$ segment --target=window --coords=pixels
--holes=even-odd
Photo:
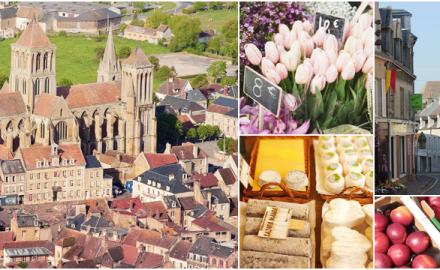
[[[47,93],[49,93],[50,83],[48,76],[45,80],[45,88],[44,92]]]
[[[40,189],[41,187],[40,183],[37,183],[37,189]]]

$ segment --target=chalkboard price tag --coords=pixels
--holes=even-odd
[[[314,28],[315,32],[320,28],[323,27],[326,29],[327,33],[333,34],[337,39],[341,40],[343,37],[345,23],[345,19],[321,13],[316,13],[315,18]]]
[[[268,80],[262,75],[246,65],[244,73],[244,93],[255,101],[278,117],[279,116],[282,97],[283,95],[283,90],[279,86],[274,84]]]

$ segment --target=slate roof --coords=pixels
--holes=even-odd
[[[120,14],[116,13],[111,10],[107,8],[99,8],[97,9],[91,10],[87,12],[81,14],[74,19],[77,21],[97,21],[111,19],[122,17]]]
[[[98,168],[102,167],[100,163],[95,156],[91,155],[87,155],[86,157],[85,155],[86,167],[87,168]]]
[[[91,216],[88,220],[84,222],[81,226],[82,229],[89,228],[91,232],[100,232],[105,229],[108,228],[113,227],[113,225],[107,220],[102,217],[95,216]]]
[[[226,115],[231,117],[238,118],[238,109],[234,109],[230,111],[225,114]]]
[[[105,104],[110,104],[118,102],[120,98],[121,94],[121,81],[113,81],[111,82],[93,83],[73,85],[69,87],[61,87],[57,88],[57,95],[62,96],[66,99],[67,105],[71,108],[78,108],[91,106],[95,106]]]
[[[208,197],[208,194],[210,191],[211,195],[212,203],[215,204],[224,204],[229,203],[229,200],[225,193],[219,188],[208,188],[210,189],[205,189],[201,191],[205,199],[209,198]]]
[[[0,160],[0,166],[3,173],[4,174],[6,175],[11,174],[23,173],[25,172],[24,167],[20,159],[14,159],[12,160]]]
[[[213,104],[220,105],[226,107],[232,108],[234,109],[238,109],[238,100],[236,99],[229,98],[223,97],[219,97],[215,100],[214,100]]]
[[[0,9],[0,19],[6,19],[15,17],[17,12],[17,8],[15,7],[5,7],[7,8]]]
[[[177,113],[189,113],[195,111],[201,111],[205,110],[201,105],[195,102],[191,101],[181,98],[168,95],[160,102],[159,106],[169,106],[171,109]]]
[[[201,91],[197,89],[192,89],[194,90],[187,91],[186,94],[186,99],[192,101],[196,102],[205,101],[207,100],[205,96],[203,95]]]
[[[164,154],[148,153],[144,153],[144,155],[150,167],[150,169],[152,169],[166,165],[167,165],[179,162],[174,154]]]
[[[171,196],[163,196],[163,200],[167,208],[181,208],[181,206],[179,200],[173,195],[169,195]],[[174,207],[173,205],[174,202]]]
[[[191,191],[182,183],[184,171],[180,164],[170,164],[163,166],[159,167],[146,171],[139,176],[143,184],[149,185],[170,192],[174,194],[187,192]],[[147,183],[151,180],[150,184]],[[171,176],[174,179],[170,179]],[[157,185],[160,184],[160,187]]]
[[[219,245],[221,244],[216,243],[215,239],[208,237],[199,237],[189,251],[190,253],[197,254],[203,256],[214,256],[218,257],[225,258],[229,257],[234,251],[234,249],[225,246]]]
[[[49,39],[40,26],[38,22],[34,19],[33,19],[23,32],[20,37],[14,45],[15,46],[19,46],[31,48],[54,48],[54,46],[50,41]]]
[[[223,246],[219,244],[215,244],[211,251],[211,256],[214,256],[222,258],[227,258],[234,253],[234,249],[229,247]]]
[[[8,117],[26,113],[26,107],[20,92],[13,92],[11,93],[4,93],[0,94],[0,117]]]
[[[123,250],[121,246],[116,246],[108,249],[108,253],[113,261],[116,262],[117,262],[123,259]]]
[[[230,185],[234,184],[237,180],[237,179],[234,173],[231,168],[219,168],[218,171],[221,177],[225,183],[226,185]]]
[[[176,259],[184,261],[186,261],[188,256],[188,253],[192,245],[192,243],[188,241],[182,240],[181,239],[176,245],[170,252],[170,257]]]

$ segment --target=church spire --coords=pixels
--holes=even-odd
[[[100,82],[107,82],[121,79],[120,78],[120,64],[116,56],[115,46],[114,46],[112,30],[112,26],[110,24],[109,31],[106,46],[103,57],[100,62],[97,81]]]

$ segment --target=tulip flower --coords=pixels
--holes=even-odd
[[[309,83],[311,78],[313,75],[313,68],[308,65],[303,63],[304,64],[300,64],[297,69],[295,75],[295,82],[298,84],[307,84]]]
[[[287,93],[288,94],[284,94],[283,99],[283,104],[286,109],[291,112],[295,110],[296,109],[298,104],[297,101],[296,97],[294,95]]]
[[[273,83],[277,85],[281,82],[281,78],[277,71],[275,69],[271,69],[267,71],[265,77]]]
[[[314,48],[314,43],[313,39],[310,39],[306,42],[305,47],[303,53],[305,57],[310,57],[312,52]]]
[[[299,33],[303,31],[303,22],[298,20],[296,21],[295,21],[292,27],[292,30],[295,30],[296,33]]]
[[[267,76],[268,71],[271,70],[275,70],[275,66],[271,60],[266,57],[263,57],[261,63],[261,68],[263,75]]]
[[[280,46],[283,46],[284,48],[284,39],[282,34],[281,33],[277,33],[274,35],[274,39],[273,37],[275,44],[278,46],[276,47]]]
[[[338,76],[338,72],[336,67],[335,65],[331,65],[327,70],[325,74],[326,82],[329,84],[335,82]]]
[[[351,55],[357,51],[358,47],[358,43],[360,42],[356,37],[352,36],[349,36],[347,40],[344,47],[344,51],[345,51]]]
[[[367,74],[368,73],[372,73],[373,69],[374,61],[374,56],[369,56],[365,62],[363,67],[362,68],[362,72]]]
[[[287,25],[283,24],[280,24],[278,30],[278,32],[282,35],[284,39],[286,39],[288,34],[290,33],[290,30]]]
[[[358,38],[361,38],[364,30],[360,24],[355,24],[352,29],[351,34],[350,36]]]
[[[246,58],[254,65],[259,65],[262,59],[262,54],[260,50],[253,44],[246,44],[244,47]]]
[[[312,53],[311,59],[313,63],[313,67],[315,75],[317,74],[322,75],[324,75],[329,65],[329,60],[326,54],[322,49],[318,48],[316,48]]]
[[[313,39],[317,47],[322,47],[326,33],[325,28],[322,27],[318,29],[313,37]]]
[[[288,71],[285,65],[281,63],[277,63],[276,66],[276,70],[279,75],[280,75],[281,79],[282,80],[286,79],[288,76]]]
[[[290,49],[292,45],[296,39],[296,33],[292,31],[288,31],[290,32],[285,36],[283,36],[284,38],[284,46],[286,49]]]
[[[364,13],[359,16],[358,23],[356,24],[360,25],[362,30],[365,30],[372,25],[372,19],[371,15],[367,13]]]
[[[335,36],[331,34],[327,34],[324,39],[323,48],[325,52],[337,52],[339,49],[338,42]]]
[[[289,51],[288,51],[286,55],[283,55],[283,58],[281,58],[281,63],[282,63],[286,66],[289,71],[295,71],[298,65],[301,58],[300,46],[298,41],[295,41]]]
[[[341,77],[345,80],[350,80],[354,78],[355,72],[355,68],[353,60],[350,58],[343,68],[341,73]]]
[[[309,22],[311,21],[305,20],[303,23],[303,30],[309,33],[312,31],[313,27],[313,25]]]
[[[265,48],[265,56],[275,64],[276,63],[279,61],[279,53],[277,47],[275,43],[271,41],[267,42],[266,41]]]
[[[326,82],[326,78],[322,75],[319,74],[312,78],[310,88],[311,93],[315,95],[317,90],[321,91],[325,88]]]
[[[338,56],[337,52],[331,51],[327,51],[329,52],[325,52],[329,60],[329,63],[335,65],[337,60]]]
[[[363,50],[359,50],[354,53],[352,58],[355,66],[355,71],[358,72],[361,70],[364,65],[366,59],[366,55],[364,54]]]
[[[350,54],[349,54],[343,50],[342,51],[341,50],[337,59],[336,64],[336,65],[338,72],[341,72],[343,68],[351,58]]]

